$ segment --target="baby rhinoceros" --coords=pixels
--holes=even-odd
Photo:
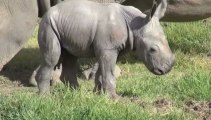
[[[77,61],[79,57],[96,57],[98,61],[99,65],[95,78],[95,84],[94,91],[98,92],[102,91],[107,93],[112,98],[119,97],[116,93],[116,86],[114,72],[118,54],[130,50],[135,50],[137,54],[141,59],[147,68],[154,74],[161,75],[170,71],[174,63],[175,58],[169,47],[169,46],[159,21],[160,18],[163,17],[166,10],[167,4],[166,0],[162,0],[160,4],[152,6],[152,11],[150,15],[146,15],[134,7],[121,5],[115,3],[103,4],[87,1],[73,0],[61,3],[51,8],[43,18],[39,26],[38,41],[42,57],[42,62],[36,76],[36,80],[38,84],[40,94],[49,93],[50,85],[50,80],[52,72],[62,57],[62,67],[61,80],[66,83],[68,83],[71,87],[75,88],[79,85],[77,79],[76,73],[77,65]]]

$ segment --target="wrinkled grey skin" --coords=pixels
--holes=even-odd
[[[43,13],[46,13],[49,8],[50,10],[50,7],[59,3],[65,0],[41,0],[43,1],[38,0],[39,12],[39,17],[41,17],[45,14]],[[29,85],[33,86],[37,86],[37,84],[35,78],[35,77],[37,73],[38,68],[36,68],[33,72],[29,80]],[[58,73],[61,72],[61,69],[56,68],[56,72],[53,73],[52,79],[54,80],[50,80],[54,83],[56,82],[60,83],[60,79],[57,78],[59,77],[54,78],[54,76],[59,76],[57,75],[62,73]],[[115,3],[115,1],[113,0],[90,0],[88,1],[92,1],[100,3]],[[86,74],[90,76],[92,73],[94,77],[96,72],[94,68],[90,68],[90,71],[84,71],[84,73],[88,73]],[[120,68],[119,70],[114,72],[114,73],[116,77],[120,76],[120,70],[121,72]],[[88,0],[83,0],[86,1]],[[55,73],[55,75],[53,74]],[[94,78],[93,76],[92,78]]]
[[[119,53],[126,51],[135,49],[137,55],[151,72],[158,75],[162,75],[168,73],[171,69],[174,63],[175,58],[170,49],[159,21],[160,18],[163,17],[166,10],[167,4],[165,0],[163,0],[161,4],[159,4],[158,8],[154,7],[153,8],[151,15],[147,16],[137,9],[129,6],[123,6],[119,4],[102,4],[86,1],[67,1],[52,7],[43,18],[39,26],[38,41],[42,57],[42,62],[35,78],[38,84],[39,92],[41,94],[49,93],[51,73],[58,64],[58,63],[62,62],[62,67],[61,80],[74,88],[79,86],[76,75],[77,63],[78,58],[83,57],[96,57],[99,64],[95,79],[95,86],[94,91],[99,92],[102,90],[108,93],[111,98],[116,98],[117,96],[115,88],[116,88],[115,78],[113,74]]]

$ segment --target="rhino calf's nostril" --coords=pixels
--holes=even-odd
[[[162,75],[166,73],[161,69],[157,68],[158,69],[154,69],[154,73],[157,75]]]
[[[164,74],[165,72],[163,70],[159,69],[158,70],[160,74]]]

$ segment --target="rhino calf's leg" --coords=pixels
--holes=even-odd
[[[43,62],[40,66],[37,71],[37,73],[35,77],[37,84],[37,85],[39,89],[39,94],[46,94],[50,93],[50,81],[52,77],[52,74],[54,70],[54,68],[56,64],[57,63],[55,62],[52,64],[48,64],[44,62]],[[59,58],[59,55],[58,57],[54,58],[55,60],[56,61],[58,60],[56,58]],[[53,60],[51,60],[53,61],[55,61]]]
[[[60,78],[62,82],[69,85],[69,86],[74,88],[75,90],[79,85],[77,79],[77,57],[74,56],[66,52],[65,51],[64,55],[61,56],[63,57],[62,64],[62,71],[61,76]]]
[[[44,65],[41,65],[37,72],[37,74],[35,78],[36,79],[39,90],[39,94],[46,94],[50,93],[49,88],[50,90],[50,79],[52,74],[53,68],[54,67],[50,67],[43,64]]]
[[[103,92],[107,92],[108,93],[110,97],[114,99],[118,97],[118,95],[116,93],[116,83],[114,74],[113,74],[115,70],[116,60],[117,60],[118,52],[115,50],[108,50],[104,52],[98,55],[101,55],[98,58],[99,66],[98,70],[96,74],[95,82],[95,86],[94,91],[99,91],[103,90]]]
[[[60,43],[57,37],[57,36],[49,23],[49,21],[45,21],[45,19],[43,19],[40,24],[38,38],[39,47],[41,52],[42,58],[41,64],[39,69],[38,70],[36,75],[35,78],[36,79],[39,90],[39,94],[43,94],[50,93],[50,80],[52,76],[52,73],[55,67],[58,63],[61,55],[61,50]]]

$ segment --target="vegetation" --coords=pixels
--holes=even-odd
[[[139,62],[133,54],[128,54],[122,57],[118,64],[122,70],[122,76],[117,79],[117,88],[118,94],[122,95],[124,99],[117,101],[112,101],[105,95],[95,95],[92,91],[94,85],[94,81],[85,81],[79,74],[80,84],[80,88],[77,90],[71,90],[67,87],[63,85],[59,85],[52,87],[50,96],[39,96],[35,93],[39,90],[36,88],[20,86],[18,81],[26,84],[32,72],[39,63],[39,52],[36,39],[37,31],[35,31],[34,35],[21,51],[6,67],[0,78],[0,119],[27,119],[43,120],[52,119],[66,119],[75,120],[79,119],[92,120],[143,120],[147,119],[164,120],[174,120],[211,119],[211,115],[210,111],[211,107],[211,59],[209,55],[211,51],[211,24],[205,24],[201,22],[183,23],[162,23],[170,45],[176,56],[176,63],[172,70],[169,74],[162,76],[158,76],[154,75],[147,70],[144,65]],[[90,65],[92,61],[86,62],[82,60],[83,64],[81,68],[85,68]]]

